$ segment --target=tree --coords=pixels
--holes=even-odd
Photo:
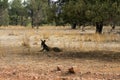
[[[100,0],[95,0],[97,1],[92,0],[88,2],[88,7],[86,8],[88,8],[86,12],[86,15],[89,20],[90,18],[92,22],[96,24],[96,33],[102,34],[100,33],[102,33],[103,25],[106,20],[113,20],[114,22],[114,18],[115,20],[117,13],[118,15],[118,11],[117,8],[118,10],[118,5],[117,1],[109,0],[104,1]]]
[[[63,6],[63,11],[62,9],[63,13],[62,11],[63,16],[62,16],[64,21],[67,23],[71,24],[71,28],[74,29],[76,28],[76,25],[81,25],[86,24],[84,23],[88,20],[87,19],[85,15],[86,7],[86,2],[85,4],[84,0],[70,0],[66,2]]]
[[[13,0],[13,1],[10,6],[9,12],[10,18],[10,24],[13,25],[20,25],[24,26],[28,24],[27,23],[28,18],[26,6],[20,1],[22,0]]]
[[[72,29],[75,29],[76,27],[76,25],[80,24],[84,24],[85,20],[84,11],[85,13],[86,7],[86,6],[83,0],[57,0],[59,1],[55,2],[51,5],[50,6],[48,18],[49,21],[50,19],[52,23],[52,21],[56,23],[56,25],[64,25],[68,23],[69,24],[70,24]]]
[[[37,26],[38,29],[38,26],[43,24],[46,20],[46,10],[48,3],[46,0],[28,0],[27,8],[29,11],[29,12],[31,19],[32,28],[35,26]]]
[[[114,22],[116,22],[117,19],[117,22],[119,18],[118,17],[120,14],[120,8],[119,10],[120,6],[119,8],[120,4],[120,1],[118,0],[103,0],[105,1],[101,0],[59,0],[59,2],[63,2],[62,9],[61,8],[62,12],[62,16],[60,16],[66,24],[67,23],[71,24],[73,29],[75,29],[76,25],[81,24],[79,25],[84,24],[88,22],[91,22],[95,24],[96,24],[96,33],[97,33],[101,34],[103,29],[104,22],[111,19]]]
[[[48,23],[55,24],[56,26],[61,24],[59,23],[61,22],[60,19],[61,18],[58,10],[59,6],[57,3],[58,2],[52,2],[54,1],[50,2],[52,1],[47,2],[49,3],[48,7],[49,6],[47,9],[47,19]]]
[[[0,0],[0,27],[2,25],[6,26],[9,25],[9,21],[8,8],[9,7],[8,0]]]

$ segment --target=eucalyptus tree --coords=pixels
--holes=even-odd
[[[103,0],[105,1],[101,0],[90,0],[92,1],[88,1],[87,9],[86,13],[86,17],[91,20],[91,22],[95,23],[96,25],[96,33],[97,33],[101,34],[103,29],[103,26],[105,21],[110,21],[108,22],[112,21],[115,22],[115,20],[117,17],[117,15],[120,15],[119,10],[118,10],[120,5],[117,3],[120,3],[116,0],[112,1],[114,0]]]
[[[61,2],[58,1],[60,0],[48,0],[48,4],[47,13],[47,18],[48,24],[55,24],[57,26],[58,25],[62,25],[63,22],[60,15],[61,11],[61,6],[62,8],[61,4],[62,6]]]
[[[104,26],[105,21],[109,21],[110,23],[110,20],[115,23],[115,22],[120,21],[117,19],[120,19],[119,17],[120,13],[120,0],[58,0],[58,3],[62,3],[61,8],[61,14],[60,12],[59,16],[62,20],[64,23],[68,23],[71,24],[73,29],[77,28],[76,27],[76,25],[80,24],[84,24],[88,22],[90,22],[96,25],[96,33],[97,33],[101,34],[103,29],[103,24]]]
[[[46,17],[46,11],[48,3],[48,1],[46,0],[27,0],[28,4],[27,3],[27,8],[29,12],[29,14],[31,18],[32,29],[34,26],[37,26],[38,29],[38,26],[44,23],[45,23],[47,18]]]
[[[86,15],[85,17],[85,13],[87,8],[85,1],[84,3],[84,0],[68,0],[68,1],[64,3],[62,11],[62,17],[65,22],[71,24],[71,28],[74,29],[75,29],[77,25],[81,25],[86,23],[85,22],[87,21]]]
[[[3,25],[7,26],[8,24],[9,26],[9,20],[8,9],[9,7],[8,0],[0,0],[0,26]]]
[[[48,20],[51,20],[52,23],[52,21],[56,23],[56,25],[61,25],[70,24],[72,29],[75,29],[77,25],[80,25],[85,24],[86,20],[87,21],[86,15],[85,17],[86,6],[86,2],[85,4],[84,0],[57,0],[53,5],[52,3],[52,7],[50,7],[49,11],[50,11],[48,16]]]
[[[22,0],[13,0],[11,3],[9,11],[10,21],[10,25],[20,25],[25,26],[26,25],[27,17],[27,11],[24,4],[20,1]]]

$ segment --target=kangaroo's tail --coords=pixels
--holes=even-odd
[[[54,50],[52,51],[58,52],[62,52],[62,50],[57,47],[51,48]]]

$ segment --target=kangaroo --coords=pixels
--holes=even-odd
[[[52,51],[57,52],[61,52],[62,50],[57,47],[49,48],[51,47],[49,47],[45,44],[46,40],[41,40],[41,44],[42,50],[40,51],[45,51],[43,50],[48,51]]]

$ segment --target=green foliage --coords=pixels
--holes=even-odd
[[[2,9],[8,8],[8,0],[0,0],[0,8],[4,8]]]
[[[13,0],[13,1],[10,6],[9,12],[10,18],[10,25],[20,25],[25,26],[29,24],[30,20],[28,19],[28,15],[26,6],[24,5],[26,5],[24,1],[24,3],[21,2],[21,0]]]
[[[120,7],[120,1],[118,0],[104,0],[106,1],[100,0],[70,0],[65,2],[63,3],[65,3],[62,8],[63,12],[62,13],[63,17],[62,15],[64,21],[68,23],[77,22],[79,24],[86,22],[91,22],[89,21],[96,23],[94,22],[99,22],[103,21],[103,22],[110,19],[111,17],[113,21],[116,17],[117,18],[118,15],[120,15],[120,10],[119,5]]]
[[[0,0],[0,25],[9,25],[7,24],[15,25],[24,25],[31,24],[34,26],[38,26],[44,24],[51,24],[55,23],[57,25],[72,24],[76,23],[78,25],[84,24],[90,22],[94,23],[99,22],[103,22],[107,21],[117,23],[119,23],[120,19],[120,0],[57,0],[59,1],[55,3],[57,4],[48,5],[48,0],[28,0],[22,3],[21,0],[14,0],[10,3],[8,3],[8,0]]]
[[[9,25],[9,16],[7,8],[5,11],[4,9],[3,15],[4,13],[2,20],[3,18],[2,25],[7,26]]]
[[[50,5],[47,9],[47,21],[49,25],[49,23],[52,24],[58,25],[62,22],[60,21],[61,15],[56,13],[58,12],[57,11],[58,7],[54,4],[52,5]]]
[[[32,22],[32,26],[43,25],[41,24],[46,23],[47,19],[47,18],[46,14],[47,16],[46,12],[47,8],[48,4],[47,6],[48,2],[45,0],[28,0],[27,8],[30,12],[30,16],[32,21],[31,24]]]
[[[82,0],[68,0],[70,1],[66,2],[67,3],[63,5],[62,8],[62,18],[64,22],[65,20],[65,23],[68,23],[73,24],[71,23],[83,24],[85,22],[86,16],[85,17],[86,6],[85,2]]]
[[[8,12],[8,8],[9,4],[8,6],[8,0],[0,0],[0,27],[2,25],[7,26],[9,23],[9,17]]]

